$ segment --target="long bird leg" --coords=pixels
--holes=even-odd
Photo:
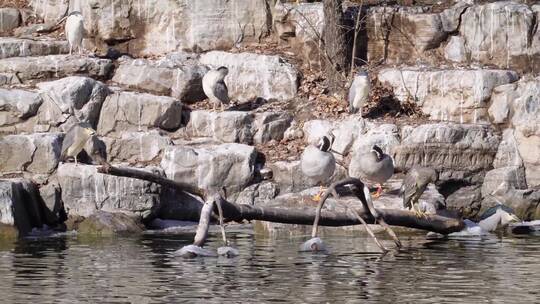
[[[77,156],[75,155],[74,157],[76,167],[78,165],[77,160]]]
[[[216,204],[218,211],[219,219],[221,230],[224,246],[228,246],[228,242],[226,236],[224,224],[222,207],[221,206],[221,201],[220,199],[216,199]]]

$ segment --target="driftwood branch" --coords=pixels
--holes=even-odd
[[[255,220],[289,224],[312,225],[316,216],[316,211],[312,208],[285,209],[281,208],[263,207],[231,203],[221,197],[221,206],[223,210],[223,215],[226,221],[248,221]],[[413,228],[445,234],[460,231],[465,227],[462,220],[433,215],[428,215],[420,218],[410,211],[390,209],[374,209],[376,215],[389,225]],[[193,186],[171,180],[152,173],[137,169],[108,166],[98,167],[98,172],[102,173],[145,180],[200,196],[204,199],[207,195],[205,191]],[[355,215],[345,212],[332,212],[322,209],[318,224],[322,226],[345,226],[362,224]],[[377,223],[373,215],[366,208],[355,208],[356,213],[368,224]]]

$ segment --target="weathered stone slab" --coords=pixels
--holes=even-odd
[[[61,133],[37,133],[28,135],[9,135],[0,138],[0,172],[5,173],[12,173],[25,171],[36,174],[45,174],[52,173],[55,169],[59,161],[63,136]]]
[[[298,83],[299,75],[297,70],[291,65],[278,56],[261,55],[250,53],[231,53],[219,51],[212,51],[201,55],[200,62],[213,67],[225,66],[229,68],[229,73],[225,80],[229,90],[229,95],[233,101],[251,101],[258,97],[267,99],[288,100],[295,97],[298,89]]]
[[[41,17],[46,22],[56,22],[60,20],[65,15],[68,10],[69,6],[69,0],[30,0],[29,3],[37,15]]]
[[[163,95],[169,95],[186,102],[192,102],[202,100],[206,98],[202,88],[202,78],[208,70],[207,67],[200,65],[196,60],[198,55],[183,53],[179,53],[174,56],[170,55],[158,61],[154,60],[140,59],[133,60],[127,59],[122,60],[113,77],[113,81],[122,86],[133,89],[146,91]]]
[[[36,186],[29,181],[22,179],[0,179],[0,223],[5,225],[14,226],[18,231],[19,235],[23,236],[32,230],[32,228],[40,227],[47,222],[42,217],[42,212]]]
[[[263,144],[272,141],[272,140],[279,141],[283,139],[285,131],[290,127],[293,118],[289,113],[283,112],[264,112],[255,114],[252,130],[253,136],[253,142],[256,144]]]
[[[214,112],[212,111],[192,111],[189,115],[189,120],[185,128],[186,129],[181,131],[190,137],[205,137],[214,139],[219,141],[232,143],[233,142],[251,144],[253,136],[252,131],[253,115],[247,112],[235,111]]]
[[[111,162],[145,163],[153,162],[158,163],[161,159],[164,150],[167,146],[172,144],[171,140],[166,136],[161,135],[159,132],[154,130],[155,131],[141,132],[122,132],[119,138],[102,138],[106,145],[107,149],[107,157],[110,163]]]
[[[427,166],[441,171],[439,176],[441,180],[468,178],[473,182],[480,181],[485,171],[490,170],[500,141],[494,130],[487,126],[447,123],[421,125],[414,128],[405,128],[402,132],[402,140],[400,145],[395,147],[393,154],[395,167],[399,170],[409,169],[415,165]]]
[[[66,210],[70,216],[80,215],[86,217],[100,210],[112,212],[125,211],[133,212],[145,217],[149,216],[158,210],[159,204],[160,187],[152,183],[135,179],[123,177],[119,177],[97,173],[96,166],[68,163],[61,163],[58,167],[57,174],[57,178],[62,190],[62,197]],[[151,167],[144,169],[152,172],[161,172],[156,168]]]
[[[507,192],[511,189],[527,189],[527,184],[525,178],[525,171],[523,167],[510,166],[506,167],[503,167],[488,171],[485,176],[484,181],[482,185],[482,196],[485,197],[489,195],[499,194],[503,194]]]
[[[179,128],[182,122],[182,103],[176,99],[170,97],[153,95],[144,93],[126,92],[115,92],[107,97],[103,104],[97,130],[99,135],[118,137],[122,132],[131,131],[147,131],[153,128],[159,128],[170,131],[173,131]]]
[[[424,113],[434,120],[443,120],[464,123],[474,123],[488,120],[487,115],[488,102],[493,90],[497,86],[517,81],[519,77],[516,72],[505,70],[479,69],[449,70],[440,69],[436,70],[429,70],[414,68],[404,68],[398,69],[388,68],[380,71],[378,78],[382,83],[390,86],[393,90],[396,98],[403,102],[409,100],[418,104]]]
[[[6,33],[18,27],[21,23],[21,15],[18,9],[14,8],[0,8],[0,33]]]
[[[107,78],[112,70],[113,66],[111,60],[88,57],[84,57],[65,55],[51,55],[47,56],[25,57],[17,57],[0,59],[0,73],[16,73],[22,82],[34,79],[41,79],[60,78],[73,75],[84,75],[95,78]]]
[[[219,190],[223,187],[227,188],[228,193],[234,193],[243,189],[253,179],[255,168],[256,151],[254,147],[241,144],[229,143],[219,145],[185,146],[170,146],[166,148],[161,164],[168,178],[205,189]]]
[[[43,101],[37,92],[15,89],[0,89],[0,127],[5,127],[20,123],[29,118],[36,115]]]
[[[60,54],[68,53],[69,49],[67,41],[45,40],[39,40],[23,39],[8,37],[0,37],[0,59],[14,57],[40,56]]]

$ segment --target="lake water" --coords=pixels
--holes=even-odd
[[[75,303],[80,302],[103,303],[262,303],[266,302],[327,303],[540,303],[540,236],[499,238],[495,236],[481,239],[429,241],[423,235],[401,236],[405,246],[403,250],[382,256],[369,238],[361,235],[343,234],[327,236],[323,238],[332,251],[326,254],[298,253],[297,248],[308,237],[290,236],[269,237],[255,234],[250,230],[240,230],[228,235],[242,254],[235,258],[205,258],[185,259],[173,256],[173,252],[192,241],[192,234],[170,235],[147,235],[129,238],[82,239],[76,236],[67,236],[0,244],[0,293],[3,303]],[[207,246],[214,249],[221,245],[216,233]],[[392,246],[387,239],[384,244]]]

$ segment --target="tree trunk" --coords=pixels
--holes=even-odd
[[[335,92],[343,89],[346,79],[345,75],[348,71],[349,63],[345,33],[343,25],[343,21],[342,0],[323,0],[325,24],[323,35],[326,60],[325,65],[325,73],[327,78],[329,90]]]

